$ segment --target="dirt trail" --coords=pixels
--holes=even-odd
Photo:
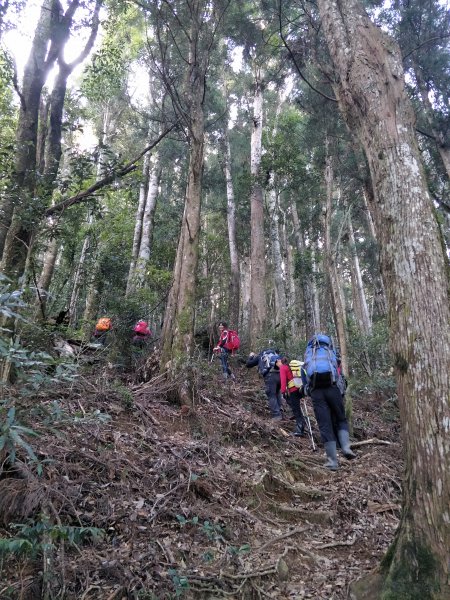
[[[23,522],[30,517],[36,518],[44,506],[50,521],[66,525],[100,528],[105,532],[101,540],[76,546],[56,544],[48,555],[47,571],[52,574],[48,587],[54,595],[63,590],[63,599],[108,600],[127,598],[165,600],[172,598],[255,598],[335,600],[347,597],[348,582],[376,566],[393,536],[399,517],[401,460],[395,424],[371,397],[354,403],[355,436],[393,441],[390,445],[369,444],[356,448],[357,459],[350,462],[341,459],[341,469],[334,474],[322,468],[323,451],[313,452],[308,438],[298,439],[289,434],[294,422],[284,421],[278,427],[269,422],[261,382],[244,368],[236,383],[223,384],[214,365],[203,368],[198,377],[198,398],[193,411],[186,415],[168,401],[170,389],[160,378],[132,388],[81,380],[70,390],[56,390],[60,416],[52,413],[55,397],[33,407],[34,413],[48,411],[47,424],[37,420],[39,457],[51,459],[40,478],[22,470],[0,480],[1,514],[4,522]],[[39,598],[43,558],[23,559],[19,570],[6,560],[0,579],[0,598]],[[10,536],[13,529],[5,527],[1,534]]]

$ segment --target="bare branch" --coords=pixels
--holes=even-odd
[[[124,176],[130,172],[136,169],[136,164],[141,157],[151,150],[177,125],[175,123],[168,128],[154,141],[138,154],[139,155],[119,170],[113,170],[107,175],[84,191],[77,194],[49,208],[45,212],[45,216],[48,217],[56,213],[59,213],[69,207],[87,200],[98,190],[108,185],[116,179]]]

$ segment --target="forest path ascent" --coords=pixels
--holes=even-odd
[[[236,382],[223,383],[218,365],[208,365],[198,373],[197,388],[198,396],[193,410],[186,414],[170,402],[170,385],[157,377],[147,382],[127,387],[103,375],[95,379],[80,379],[68,390],[55,390],[55,397],[41,400],[52,420],[52,432],[42,427],[38,441],[40,459],[51,459],[40,481],[26,475],[0,480],[2,522],[22,522],[27,518],[35,518],[44,505],[50,518],[64,524],[103,529],[101,541],[76,546],[56,547],[51,557],[52,587],[55,593],[64,586],[64,599],[103,600],[138,598],[165,600],[172,598],[254,598],[334,600],[347,598],[349,582],[376,567],[391,541],[399,518],[401,458],[391,406],[373,398],[354,400],[355,437],[363,439],[376,438],[393,442],[389,446],[370,443],[357,448],[357,460],[347,461],[340,456],[341,469],[334,473],[323,468],[323,447],[313,453],[309,438],[292,437],[293,420],[274,425],[268,418],[267,402],[257,375],[236,367]],[[6,578],[0,589],[0,598],[21,597],[4,595],[6,590],[32,590],[43,564],[25,560],[20,570],[6,563]],[[61,410],[57,419],[52,411],[56,400]]]

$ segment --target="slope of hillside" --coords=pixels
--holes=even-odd
[[[372,442],[354,447],[359,457],[351,463],[341,459],[341,469],[334,474],[322,468],[323,450],[313,452],[309,439],[291,437],[292,421],[284,421],[277,427],[269,421],[261,381],[245,369],[238,371],[236,383],[223,384],[216,364],[199,368],[194,410],[187,412],[170,403],[171,389],[161,376],[132,387],[113,381],[112,372],[78,379],[70,387],[53,389],[51,396],[28,399],[27,424],[40,435],[32,441],[41,467],[31,469],[18,460],[13,467],[5,467],[0,480],[0,507],[2,547],[0,599],[57,598],[91,600],[198,598],[257,598],[335,600],[347,597],[349,583],[377,565],[391,541],[398,522],[400,503],[401,450],[391,402],[368,397],[354,401],[355,437]],[[14,555],[5,553],[5,543],[14,537],[19,541]]]

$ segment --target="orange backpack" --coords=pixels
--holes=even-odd
[[[106,317],[104,317],[99,319],[96,325],[95,329],[98,331],[103,331],[101,332],[109,331],[111,328],[111,319]]]

